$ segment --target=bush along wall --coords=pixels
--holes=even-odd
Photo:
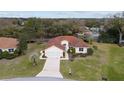
[[[87,55],[93,55],[94,52],[92,48],[88,48],[87,51]]]
[[[10,53],[7,51],[1,52],[0,55],[0,59],[12,59],[18,56],[19,56],[19,54],[18,50],[15,50],[14,53]]]
[[[0,52],[0,59],[2,59],[2,52]]]

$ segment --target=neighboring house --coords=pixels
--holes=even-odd
[[[81,39],[79,39],[73,36],[60,36],[56,37],[48,41],[47,48],[43,50],[39,53],[41,53],[40,59],[44,58],[43,57],[43,56],[48,57],[60,57],[64,59],[64,58],[67,59],[68,59],[68,53],[67,52],[70,47],[71,47],[75,48],[75,52],[77,53],[81,53],[86,54],[87,53],[87,49],[89,48],[87,43],[86,43]]]
[[[18,42],[17,39],[13,38],[4,37],[0,37],[0,50],[1,52],[8,51],[10,53],[12,53],[16,50]]]
[[[84,40],[90,43],[90,41],[93,41],[94,40],[93,33],[90,31],[85,31],[83,36],[83,40]]]
[[[93,39],[97,41],[98,41],[99,35],[100,37],[100,32],[105,30],[103,26],[99,26],[101,27],[90,27],[92,28],[87,27],[87,29],[89,29],[92,33]]]
[[[76,35],[78,38],[82,38],[83,40],[88,41],[89,39],[93,39],[93,32],[88,29],[88,27],[85,27],[85,28],[82,32],[76,33]]]

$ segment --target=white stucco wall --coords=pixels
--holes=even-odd
[[[66,44],[65,48],[66,46],[65,50],[67,51],[69,48],[69,44],[67,40],[63,40],[62,42],[61,40],[61,45],[62,45]]]
[[[63,57],[63,50],[62,50],[55,46],[52,46],[46,49],[45,50],[45,56],[48,57]]]
[[[2,51],[2,52],[6,51],[9,52],[9,49],[14,49],[15,52],[16,48],[8,48],[6,49],[0,48]],[[11,51],[11,53],[12,53],[12,52]]]
[[[83,51],[79,51],[79,47],[75,47],[76,54],[77,53],[85,53],[83,54],[87,53],[87,51],[88,47],[83,47]]]

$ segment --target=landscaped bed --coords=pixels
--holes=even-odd
[[[75,58],[74,61],[62,61],[61,64],[61,72],[64,77],[65,78],[75,80],[124,80],[124,48],[122,47],[120,47],[114,44],[108,44],[96,43],[94,44],[98,46],[98,50],[93,50],[95,51],[93,55],[91,56],[83,57],[79,58]],[[72,72],[71,73],[71,74],[68,73]]]
[[[39,54],[40,50],[45,47],[45,44],[39,44],[33,43],[35,44],[30,44],[28,45],[28,49],[26,55],[23,55],[18,57],[11,60],[8,60],[4,59],[0,60],[0,79],[16,78],[19,77],[32,77],[37,75],[42,69],[44,65],[45,61],[46,60],[40,60],[38,57],[37,64],[38,65],[34,66],[33,67],[32,62],[30,62],[30,56],[34,53],[35,53]]]

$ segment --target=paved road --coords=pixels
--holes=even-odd
[[[4,79],[0,80],[1,81],[73,81],[71,80],[61,78],[51,77],[23,77],[21,78],[16,78],[8,79]]]
[[[63,77],[60,72],[60,58],[48,57],[50,58],[47,58],[45,65],[43,69],[36,77],[50,77],[63,78]]]

